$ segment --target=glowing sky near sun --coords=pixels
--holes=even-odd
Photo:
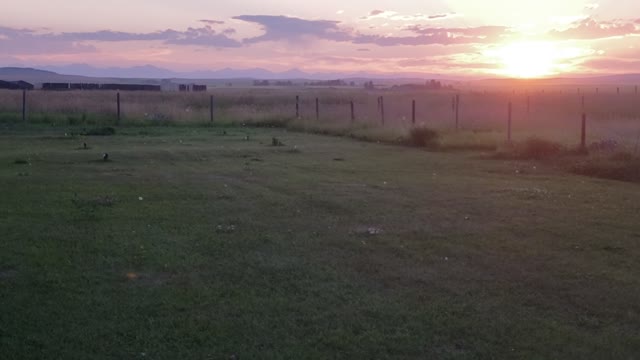
[[[104,67],[117,66],[153,65],[179,71],[203,70],[226,68],[264,68],[278,72],[294,68],[310,72],[386,72],[414,74],[500,75],[519,77],[535,77],[568,74],[640,72],[640,5],[640,1],[598,0],[561,0],[513,1],[496,0],[372,1],[349,1],[326,0],[319,2],[244,0],[225,2],[202,0],[109,0],[23,0],[3,7],[0,17],[0,66],[15,65],[32,66],[83,63]]]

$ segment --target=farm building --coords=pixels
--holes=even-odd
[[[191,85],[185,84],[180,84],[179,87],[179,91],[182,92],[187,92],[191,91],[196,92],[205,92],[207,91],[207,87],[206,85],[202,85],[192,84]]]
[[[132,91],[161,91],[161,86],[157,85],[131,84],[102,84],[80,83],[42,83],[42,90],[109,90]]]
[[[70,84],[68,83],[43,83],[42,85],[42,89],[45,90],[69,90],[70,88]]]
[[[0,89],[22,90],[32,90],[34,89],[34,85],[24,81],[6,81],[0,80]]]
[[[111,90],[134,91],[161,91],[161,85],[152,85],[130,84],[103,84],[99,86],[101,90]]]

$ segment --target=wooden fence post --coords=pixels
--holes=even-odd
[[[316,120],[320,121],[320,113],[319,102],[319,98],[316,98]]]
[[[117,92],[117,125],[119,125],[121,118],[121,107],[120,98],[120,94],[121,93]]]
[[[458,94],[456,94],[455,99],[455,129],[458,130],[459,128],[459,113],[460,95]]]
[[[212,94],[210,97],[210,122],[213,122],[214,120],[214,97]]]
[[[511,100],[508,104],[508,121],[507,132],[508,132],[507,136],[507,140],[508,144],[511,144],[512,142],[512,103]]]
[[[412,124],[415,125],[416,123],[416,99],[412,100]]]
[[[350,102],[351,118],[351,122],[352,124],[355,120],[355,108],[354,101],[352,100]]]
[[[384,97],[382,96],[380,96],[380,102],[381,120],[382,126],[386,125],[385,124],[385,114],[384,101]]]
[[[22,95],[22,121],[25,122],[26,122],[26,90],[23,90]]]
[[[586,113],[583,113],[582,115],[581,134],[581,150],[584,151],[586,150]]]

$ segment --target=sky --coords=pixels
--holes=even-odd
[[[640,73],[640,0],[537,0],[533,1],[503,0],[342,1],[244,0],[225,1],[205,0],[22,0],[3,7],[0,17],[0,66],[55,66],[73,64],[87,64],[98,67],[123,67],[152,65],[176,71],[264,68],[273,71],[299,70],[318,73],[411,73],[468,76],[537,77],[625,73]]]

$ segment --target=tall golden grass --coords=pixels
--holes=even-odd
[[[296,89],[228,88],[212,90],[206,93],[150,92],[121,92],[122,124],[204,124],[209,122],[210,96],[214,97],[214,121],[219,123],[281,125],[285,122],[293,129],[349,135],[354,134],[391,141],[404,136],[414,125],[411,121],[411,102],[416,99],[416,126],[433,128],[443,134],[442,141],[454,147],[472,143],[498,145],[506,141],[507,103],[513,102],[512,124],[514,141],[534,136],[568,144],[579,143],[581,114],[586,112],[588,119],[588,141],[614,140],[624,147],[636,148],[640,137],[640,96],[633,93],[616,94],[615,92],[583,94],[555,91],[529,93],[485,92],[467,91],[460,93],[459,131],[455,131],[455,118],[452,103],[454,91],[387,90],[367,91],[360,89]],[[116,118],[116,92],[84,91],[50,92],[36,90],[27,93],[28,121],[38,122],[99,123],[114,123]],[[1,90],[0,95],[0,121],[16,121],[20,119],[22,95],[19,91]],[[384,97],[385,122],[383,127],[377,99],[380,95]],[[295,117],[295,97],[300,95],[300,118]],[[351,122],[350,101],[355,103],[356,122]],[[315,98],[320,100],[320,118],[316,119]],[[583,109],[582,95],[585,100]]]

